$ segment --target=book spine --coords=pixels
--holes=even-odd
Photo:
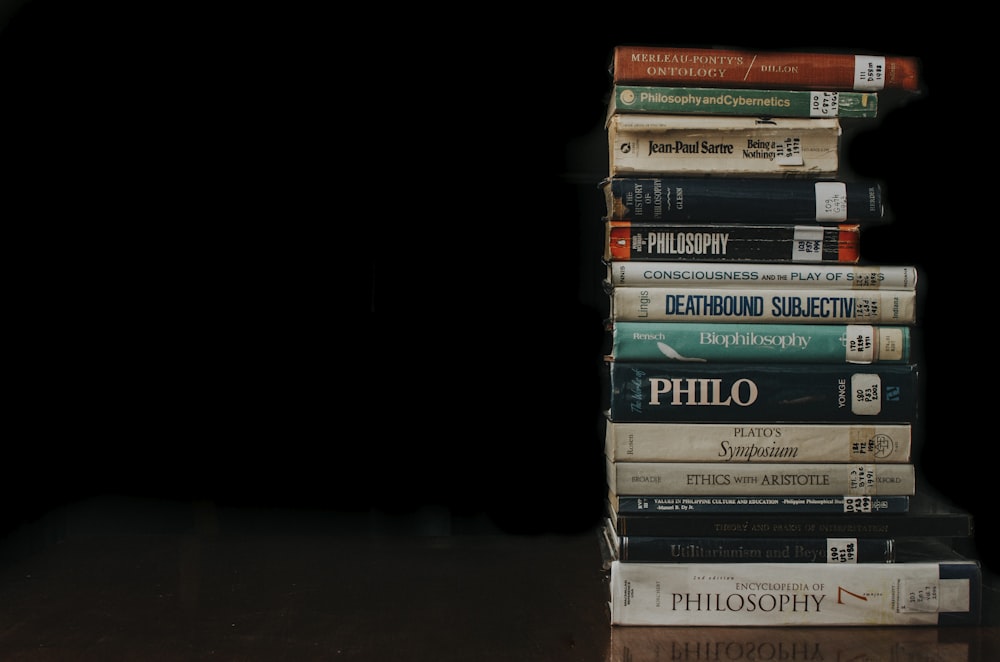
[[[679,223],[755,222],[768,224],[849,223],[881,224],[887,221],[880,183],[869,181],[814,181],[798,179],[766,178],[654,177],[608,177],[600,183],[605,199],[607,220],[653,221]]]
[[[615,499],[617,515],[664,513],[671,514],[696,513],[785,513],[792,514],[815,513],[859,514],[878,513],[905,513],[909,511],[910,495],[812,496],[776,496],[724,495],[702,496],[640,495],[616,495]]]
[[[609,420],[625,422],[769,422],[834,422],[912,423],[916,420],[920,396],[917,364],[838,365],[834,364],[689,364],[681,362],[636,362],[608,361],[609,388],[604,390],[611,397],[607,409]]]
[[[632,112],[674,114],[708,114],[777,117],[828,118],[859,118],[872,119],[877,116],[877,93],[845,91],[752,89],[614,85],[611,112]]]
[[[769,561],[791,563],[826,563],[845,564],[868,563],[893,563],[894,540],[889,538],[756,538],[665,536],[619,536],[618,559],[623,562],[668,563],[706,563],[717,562],[740,563]]]
[[[908,424],[809,424],[769,423],[757,425],[711,423],[628,423],[605,421],[605,455],[615,461],[751,463],[758,462],[828,462],[895,463],[912,461],[912,426]]]
[[[687,513],[683,514],[657,513],[640,514],[620,513],[613,518],[614,527],[620,535],[653,535],[730,536],[739,538],[774,537],[854,537],[879,536],[899,538],[908,537],[933,537],[967,539],[973,535],[973,521],[968,514],[927,514],[914,511],[911,499],[911,510],[904,516],[881,512],[866,514],[822,513],[777,513],[751,512]]]
[[[764,121],[753,118],[680,115],[623,114],[611,116],[608,126],[609,176],[625,176],[635,174],[739,176],[755,177],[837,177],[841,129],[838,119],[780,118]]]
[[[917,267],[900,265],[858,265],[826,264],[804,265],[781,263],[728,265],[715,262],[658,261],[627,260],[607,262],[606,287],[626,287],[685,286],[706,287],[710,286],[759,288],[763,286],[778,287],[862,290],[915,290],[918,277]]]
[[[912,325],[916,323],[916,292],[897,290],[848,291],[841,289],[796,289],[783,288],[763,289],[708,287],[628,287],[611,289],[611,318],[613,322],[696,322],[739,323]]]
[[[830,226],[810,225],[746,225],[713,223],[703,224],[678,224],[624,221],[605,221],[606,238],[604,260],[609,261],[637,260],[742,262],[749,261],[763,262],[828,263],[850,264],[859,262],[861,229],[860,224],[842,224]]]
[[[867,495],[912,495],[915,491],[915,472],[913,463],[864,464],[860,463],[756,463],[738,464],[670,462],[618,462],[609,460],[609,488],[617,495],[687,495],[691,496],[726,495],[783,495],[793,490],[798,495],[842,496]]]
[[[701,85],[711,87],[817,89],[876,92],[885,89],[917,91],[920,84],[919,62],[916,58],[886,55],[798,52],[757,51],[753,50],[621,45],[615,47],[610,68],[613,83],[648,85]]]
[[[861,325],[718,323],[693,324],[688,322],[623,322],[613,323],[611,359],[631,361],[755,362],[878,363],[904,363],[910,361],[910,327]]]
[[[979,625],[981,618],[982,569],[976,561],[848,564],[801,564],[777,562],[736,563],[627,563],[615,561],[610,565],[611,623],[617,625],[790,626],[810,625],[907,626]]]

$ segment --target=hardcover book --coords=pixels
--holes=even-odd
[[[741,538],[772,537],[834,537],[941,538],[960,542],[973,540],[975,523],[971,514],[935,493],[927,485],[920,483],[914,495],[909,496],[909,511],[902,513],[874,509],[880,500],[896,501],[900,495],[879,495],[872,498],[872,511],[828,512],[782,511],[772,512],[751,501],[741,504],[742,509],[732,509],[725,500],[730,494],[704,497],[729,510],[671,511],[632,512],[616,510],[616,504],[629,502],[621,495],[606,504],[611,528],[621,535],[648,536],[723,536]],[[756,495],[752,497],[766,505],[766,500],[782,498]],[[656,495],[632,495],[655,499]],[[737,500],[746,496],[731,496]]]
[[[896,463],[913,461],[911,424],[855,424],[851,423],[827,424],[769,422],[757,424],[703,422],[699,423],[630,423],[605,420],[605,455],[615,461],[752,463],[757,462],[821,462]]]
[[[762,364],[606,361],[609,380],[607,416],[614,422],[656,422],[691,423],[698,422],[835,423],[839,422],[912,423],[917,419],[920,390],[918,365],[914,363],[857,365],[817,364]]]
[[[855,223],[873,225],[887,223],[881,185],[874,181],[846,181],[775,178],[719,178],[705,177],[634,176],[605,178],[599,185],[604,195],[607,220],[651,221],[678,223],[746,222],[770,224]]]
[[[844,511],[834,505],[831,512],[813,512],[790,500],[795,499],[815,500],[828,498],[822,496],[768,495],[617,495],[609,493],[605,503],[609,526],[620,535],[647,536],[693,536],[854,538],[878,537],[889,538],[936,538],[951,541],[949,546],[956,549],[973,541],[974,523],[972,515],[918,477],[917,490],[911,495],[849,496],[849,509]],[[683,509],[658,510],[658,501],[668,497],[689,507]],[[892,506],[906,499],[909,505],[905,512],[896,512]]]
[[[738,563],[761,562],[854,564],[861,563],[894,563],[896,540],[889,538],[827,538],[823,537],[785,538],[756,538],[665,536],[618,536],[616,540],[617,560],[627,563],[706,563],[717,562]]]
[[[616,114],[608,121],[609,177],[645,174],[676,175],[707,175],[727,177],[782,177],[835,178],[838,174],[841,127],[839,119],[780,118],[766,119],[746,117],[648,114]]]
[[[877,115],[877,93],[870,92],[773,89],[645,86],[621,84],[613,86],[608,112],[609,117],[617,113],[646,113],[712,115],[739,115],[761,117],[848,118],[874,119]]]
[[[610,571],[611,621],[613,625],[785,626],[815,625],[832,626],[976,626],[982,621],[982,570],[978,561],[949,555],[944,559],[903,563],[811,564],[776,562],[731,563],[629,563],[613,560]]]
[[[614,461],[607,458],[609,493],[613,495],[773,495],[780,496],[792,493],[803,496],[911,495],[915,493],[916,477],[913,463],[810,463],[764,462],[751,463]]]
[[[696,363],[715,362],[757,362],[872,363],[905,363],[910,361],[910,326],[813,324],[700,323],[680,322],[621,322],[612,323],[610,359],[630,361],[680,361]]]
[[[780,496],[722,495],[700,496],[646,495],[609,495],[609,507],[614,514],[651,514],[658,513],[678,515],[693,513],[755,513],[776,514],[780,513],[799,514],[817,513],[828,514],[833,513],[850,514],[873,513],[905,513],[909,511],[911,497],[907,495],[853,496],[800,496],[790,495]]]
[[[614,48],[609,70],[614,84],[660,85],[698,85],[710,87],[809,89],[844,91],[851,90],[873,92],[885,89],[918,91],[920,86],[920,64],[917,58],[891,55],[780,51],[765,51],[749,49],[724,49],[653,45],[619,45]]]
[[[612,322],[672,322],[822,324],[915,325],[917,293],[911,290],[880,290],[850,291],[842,289],[739,288],[723,287],[664,287],[615,287],[610,291],[611,317]]]
[[[861,226],[857,224],[842,224],[829,226],[813,225],[708,223],[701,224],[619,221],[605,221],[604,261],[623,261],[636,260],[744,262],[857,263],[860,259]]]
[[[743,264],[735,265],[716,262],[640,260],[608,261],[605,287],[697,286],[747,287],[751,288],[778,287],[863,290],[916,290],[918,270],[913,266],[877,264],[851,265],[826,263],[805,265],[790,263]]]

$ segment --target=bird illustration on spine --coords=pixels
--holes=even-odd
[[[661,352],[667,357],[674,360],[693,362],[707,362],[707,359],[695,357],[686,357],[682,355],[673,348],[666,344],[660,341],[657,341],[656,345]]]

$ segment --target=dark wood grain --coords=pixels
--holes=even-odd
[[[981,628],[610,628],[606,584],[596,532],[567,535],[516,535],[499,532],[487,522],[464,522],[427,511],[405,517],[301,510],[216,508],[212,505],[104,500],[87,503],[45,523],[17,548],[8,539],[0,572],[0,659],[69,662],[89,660],[401,660],[558,661],[758,659],[764,648],[797,650],[808,659],[857,659],[1000,660],[1000,627],[993,617]],[[706,650],[725,647],[726,658],[706,657]]]

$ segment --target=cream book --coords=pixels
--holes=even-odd
[[[609,177],[637,174],[790,177],[834,177],[838,174],[841,127],[839,119],[793,118],[770,118],[653,114],[623,114],[612,116],[608,123]]]
[[[727,563],[632,563],[613,560],[610,571],[611,621],[613,625],[777,626],[907,626],[978,625],[981,619],[982,571],[977,560],[950,558],[903,563],[809,564],[778,562]]]

